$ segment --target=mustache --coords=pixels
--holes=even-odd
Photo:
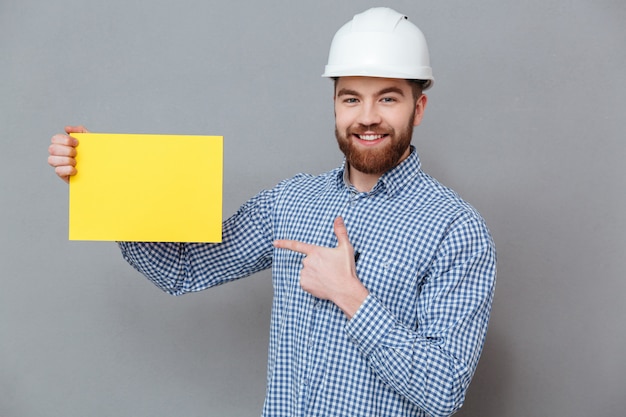
[[[347,128],[346,131],[349,134],[355,134],[359,135],[364,134],[394,134],[394,129],[381,126],[380,124],[375,124],[373,125],[361,125]]]

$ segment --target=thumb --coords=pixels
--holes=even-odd
[[[335,219],[334,224],[334,232],[337,238],[338,242],[338,246],[346,246],[351,247],[351,244],[349,240],[347,229],[343,220],[340,216]]]

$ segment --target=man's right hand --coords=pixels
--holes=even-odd
[[[77,171],[75,167],[76,165],[76,160],[75,158],[77,153],[76,148],[78,145],[78,140],[70,135],[73,133],[88,133],[88,130],[83,126],[66,126],[65,129],[66,134],[60,134],[54,135],[51,139],[51,144],[49,147],[49,154],[48,161],[49,165],[55,168],[55,173],[63,180],[69,184],[69,177],[75,175]]]

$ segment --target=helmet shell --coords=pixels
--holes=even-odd
[[[417,79],[426,81],[424,89],[429,88],[434,82],[426,40],[420,29],[408,20],[408,17],[392,9],[380,7],[367,10],[355,16],[338,30],[331,43],[328,60],[323,77],[362,76],[388,78]]]

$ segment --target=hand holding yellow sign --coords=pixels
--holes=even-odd
[[[128,134],[72,133],[80,142],[76,159],[78,173],[70,179],[70,207],[69,240],[156,241],[198,242],[221,242],[222,215],[223,137],[216,136],[147,135]]]

